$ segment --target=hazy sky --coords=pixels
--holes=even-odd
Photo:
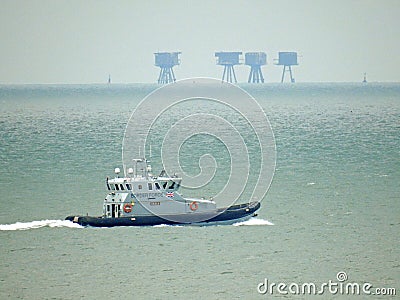
[[[362,81],[363,72],[367,72],[369,81],[400,81],[400,0],[353,1],[349,0],[233,1],[81,1],[39,1],[0,0],[0,83],[97,83],[106,82],[110,73],[114,82],[156,82],[159,70],[154,65],[153,51],[182,51],[181,64],[174,69],[177,79],[198,76],[222,77],[222,67],[215,64],[214,51],[266,51],[268,64],[262,68],[266,82],[280,82],[281,68],[273,64],[273,59],[277,58],[279,51],[298,51],[300,65],[293,69],[297,82],[323,82]],[[249,66],[236,66],[238,81],[246,82],[249,71]]]

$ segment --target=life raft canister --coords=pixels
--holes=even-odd
[[[123,207],[123,209],[125,213],[129,213],[132,212],[132,204],[128,203],[126,203]]]
[[[198,209],[198,203],[195,201],[190,204],[190,208],[193,212],[194,211]]]

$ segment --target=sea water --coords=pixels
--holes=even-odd
[[[100,215],[105,194],[105,177],[112,175],[115,167],[121,167],[121,146],[125,128],[131,114],[138,103],[158,86],[150,84],[104,85],[0,85],[0,238],[0,299],[264,299],[269,296],[258,293],[257,286],[266,279],[287,284],[310,282],[321,283],[336,279],[337,272],[346,272],[349,282],[370,283],[376,287],[395,287],[399,293],[400,267],[399,263],[400,219],[400,83],[296,84],[240,85],[260,103],[269,119],[275,136],[277,155],[275,176],[256,218],[229,226],[165,226],[97,229],[82,227],[62,219],[71,214]],[[196,173],[197,157],[194,163],[188,162],[187,167]],[[195,158],[197,146],[194,142],[190,148]],[[322,297],[331,298],[335,296],[326,292]],[[275,292],[274,296],[291,297]],[[157,145],[152,151],[157,155]]]

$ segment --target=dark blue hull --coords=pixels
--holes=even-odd
[[[95,217],[87,216],[69,216],[65,219],[83,226],[102,227],[127,226],[151,226],[165,224],[170,225],[195,224],[203,225],[225,223],[228,221],[239,221],[244,218],[254,216],[256,211],[260,208],[260,203],[256,202],[255,203],[251,203],[236,205],[230,207],[226,209],[220,209],[220,214],[208,219],[199,214],[189,214],[182,219],[182,221],[170,221],[173,220],[178,220],[178,216],[173,216],[173,215],[163,218],[155,215],[147,216],[124,217],[114,218]]]

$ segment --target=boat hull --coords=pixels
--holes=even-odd
[[[69,216],[65,219],[83,226],[102,227],[129,226],[152,226],[164,224],[169,225],[203,225],[226,224],[230,224],[241,221],[254,216],[256,211],[260,208],[260,202],[251,203],[235,205],[228,208],[221,209],[219,214],[210,218],[202,218],[202,215],[198,214],[188,214],[183,216],[181,215],[178,216],[170,215],[164,217],[155,215],[143,216],[127,217],[111,218],[87,216]],[[177,220],[183,220],[181,221],[175,221]]]

